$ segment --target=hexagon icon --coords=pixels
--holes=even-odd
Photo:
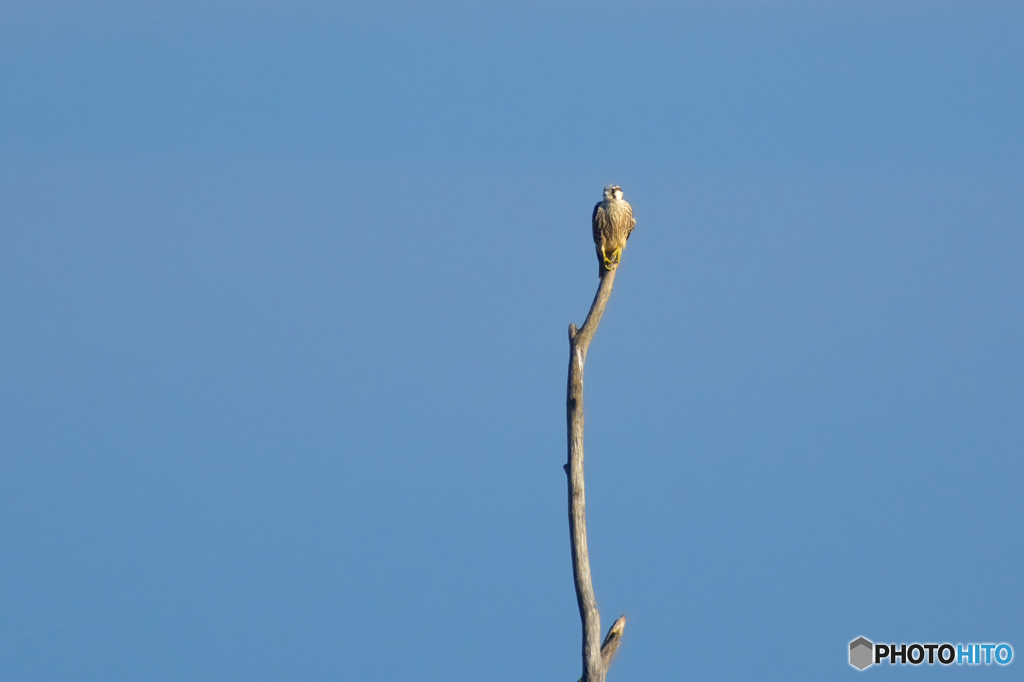
[[[850,643],[849,664],[862,671],[873,663],[873,643],[862,636]]]

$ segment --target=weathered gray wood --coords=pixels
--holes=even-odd
[[[600,616],[592,584],[587,543],[584,477],[584,448],[583,375],[587,352],[610,296],[617,269],[604,272],[593,302],[582,328],[578,329],[571,323],[569,327],[570,355],[567,391],[567,415],[568,461],[565,467],[568,483],[569,520],[575,590],[582,624],[583,644],[582,652],[583,666],[582,682],[604,682],[609,665],[621,641],[626,618],[621,617],[610,629],[603,645],[600,636]]]

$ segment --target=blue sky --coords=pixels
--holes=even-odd
[[[621,183],[639,218],[586,374],[588,520],[595,587],[606,625],[624,611],[630,622],[610,679],[811,680],[914,675],[903,668],[855,671],[845,663],[849,640],[1007,642],[1023,653],[1024,359],[1024,10],[1014,2],[514,4],[9,3],[0,6],[0,661],[0,678],[19,680],[577,680],[580,627],[571,580],[564,480],[566,325],[582,322],[597,282],[588,218],[604,184]],[[954,679],[1010,678],[1012,666],[917,670]]]

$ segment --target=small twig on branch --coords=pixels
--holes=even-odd
[[[601,656],[606,668],[610,665],[611,661],[617,652],[620,644],[626,621],[624,614],[614,622],[606,636],[601,648]]]
[[[583,443],[584,422],[583,405],[583,371],[588,349],[609,299],[617,268],[603,273],[596,295],[582,328],[578,329],[573,324],[569,325],[570,356],[567,392],[568,461],[564,468],[568,479],[569,515],[574,582],[583,631],[583,682],[604,682],[609,665],[620,644],[625,624],[625,617],[621,617],[613,624],[602,644],[600,636],[600,617],[591,577],[587,544],[583,463],[584,456]]]

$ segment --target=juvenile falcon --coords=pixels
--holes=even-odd
[[[595,206],[592,218],[593,237],[599,262],[599,276],[603,276],[607,271],[614,270],[620,262],[621,253],[636,224],[630,204],[622,198],[623,194],[621,187],[614,185],[605,186],[603,200]]]

